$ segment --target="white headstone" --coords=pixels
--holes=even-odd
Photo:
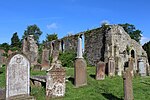
[[[139,68],[139,74],[142,76],[146,76],[146,66],[144,66],[144,62],[141,58],[138,62]]]
[[[80,37],[78,37],[78,42],[77,53],[77,57],[75,58],[83,58],[82,53],[82,38]]]
[[[30,91],[30,80],[29,82],[30,74],[30,65],[29,61],[24,55],[20,54],[17,54],[13,56],[9,59],[6,72],[7,73],[6,76],[6,99],[9,99],[9,97],[20,95],[29,95]]]

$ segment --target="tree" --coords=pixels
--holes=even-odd
[[[39,38],[42,33],[42,32],[39,27],[35,24],[33,25],[28,26],[26,30],[24,32],[23,39],[29,35],[33,35],[35,40],[36,40],[38,44],[39,40]]]
[[[130,37],[140,43],[141,38],[142,36],[142,32],[140,30],[136,29],[134,25],[126,23],[124,24],[118,24],[123,27],[126,32],[130,35]]]
[[[150,65],[150,41],[146,43],[143,45],[143,48],[147,53],[149,63]]]
[[[50,41],[58,39],[58,37],[56,33],[52,33],[54,34],[47,34],[46,39],[46,41]]]
[[[3,56],[7,58],[9,55],[8,56],[8,52],[10,49],[10,45],[7,43],[2,43],[4,44],[0,44],[0,48],[4,50],[6,52],[2,54],[4,55]]]
[[[21,43],[19,38],[17,34],[17,32],[15,32],[12,37],[11,40],[11,47],[19,49],[20,47],[21,49]]]

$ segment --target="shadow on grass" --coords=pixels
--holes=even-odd
[[[92,74],[90,74],[90,77],[94,79],[95,79],[96,75]]]
[[[75,81],[73,77],[69,77],[68,80],[71,81],[72,84],[74,84],[74,80]]]
[[[0,71],[0,74],[4,73]]]
[[[150,83],[144,82],[140,82],[146,85],[150,85]]]
[[[119,98],[115,96],[111,93],[102,93],[102,94],[106,99],[111,100],[124,100],[121,98]]]

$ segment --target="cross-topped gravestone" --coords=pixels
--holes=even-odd
[[[6,71],[6,99],[8,99],[14,96],[21,95],[29,95],[30,91],[30,80],[29,82],[30,74],[30,65],[29,60],[25,57],[26,56],[20,53],[16,53],[18,54],[15,54],[9,57]]]

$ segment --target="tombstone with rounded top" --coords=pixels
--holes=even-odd
[[[29,82],[30,74],[30,63],[26,56],[20,53],[15,53],[17,54],[14,54],[9,57],[6,71],[6,99],[9,99],[13,97],[13,96],[22,95],[29,95],[30,91],[30,80]]]

